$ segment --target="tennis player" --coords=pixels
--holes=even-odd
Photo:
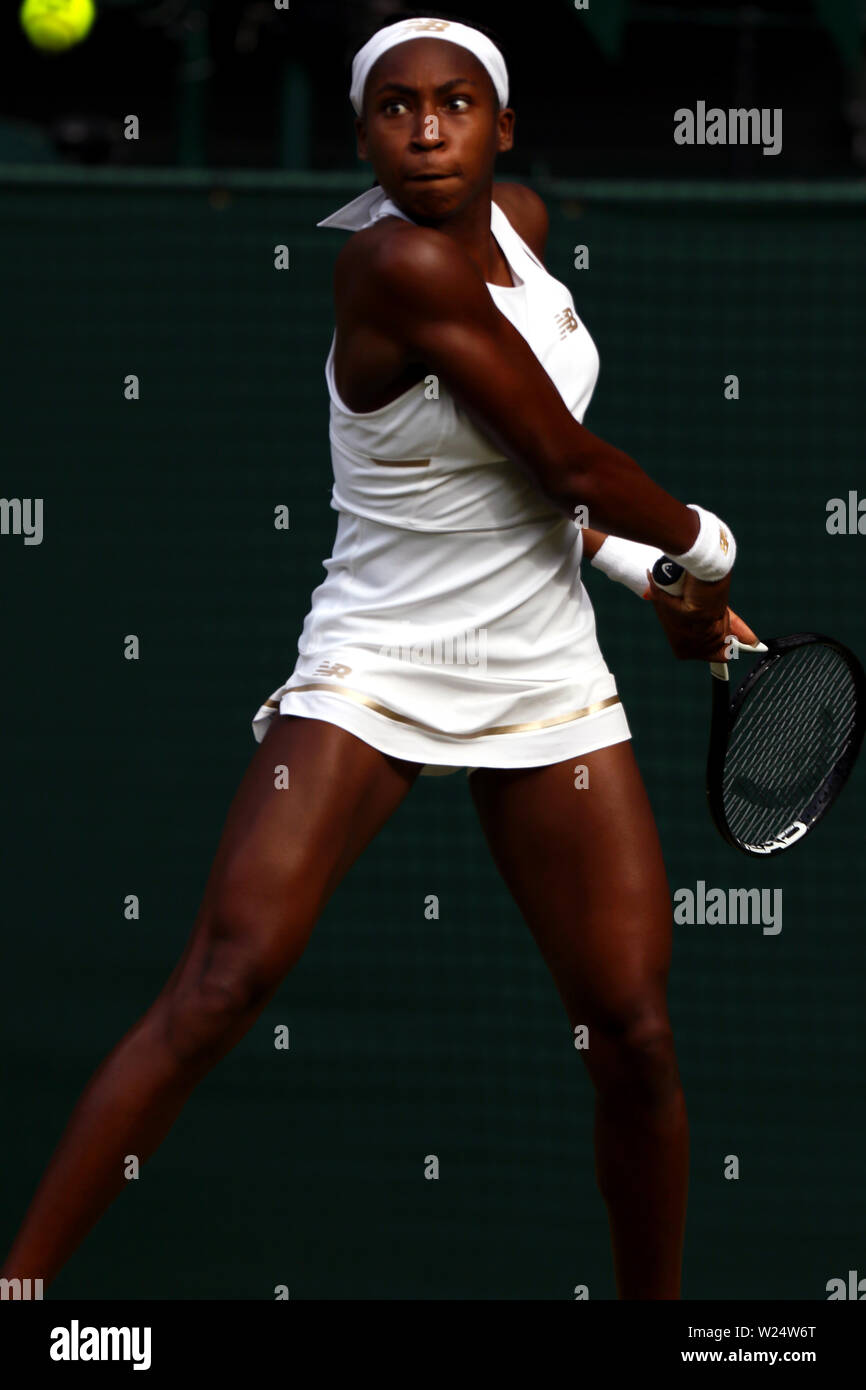
[[[3,1276],[51,1280],[124,1185],[126,1155],[145,1160],[165,1137],[197,1082],[245,1035],[302,952],[330,894],[421,776],[467,769],[471,793],[495,862],[543,953],[573,1028],[586,1025],[589,1046],[580,1052],[594,1085],[596,1178],[608,1210],[618,1294],[621,1299],[678,1299],[689,1171],[687,1117],[665,997],[673,934],[670,894],[652,811],[632,750],[626,713],[597,641],[593,608],[581,579],[581,556],[653,602],[677,657],[724,660],[727,633],[753,643],[756,635],[726,606],[736,545],[728,525],[702,505],[681,503],[652,481],[630,457],[581,426],[598,375],[598,353],[568,289],[543,267],[548,217],[540,197],[524,186],[493,181],[496,154],[511,148],[514,124],[503,52],[487,32],[454,18],[427,14],[388,22],[354,56],[351,91],[360,155],[371,161],[378,183],[319,225],[352,231],[335,260],[336,331],[327,362],[337,540],[302,630],[295,669],[254,715],[257,751],[232,802],[190,940],[162,992],[95,1072],[71,1116],[2,1269]],[[664,552],[688,571],[682,599],[654,590],[647,570]],[[275,766],[289,768],[290,789],[275,790]]]

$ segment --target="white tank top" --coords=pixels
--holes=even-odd
[[[562,521],[564,514],[545,497],[538,486],[485,435],[476,428],[440,380],[437,399],[424,379],[378,410],[358,413],[348,410],[337,392],[333,368],[335,331],[325,367],[330,400],[330,439],[334,479],[330,507],[391,526],[430,532],[500,529],[531,521]],[[510,268],[514,286],[486,285],[497,307],[522,334],[552,380],[573,417],[582,422],[598,376],[599,358],[594,342],[577,315],[570,290],[547,271],[495,202],[491,202],[491,230]],[[412,222],[378,187],[370,190],[317,225],[358,229],[391,214]]]
[[[330,438],[334,477],[330,506],[339,512],[332,554],[323,562],[327,577],[314,591],[298,645],[303,671],[325,655],[358,670],[360,659],[379,661],[379,649],[437,639],[460,641],[467,631],[483,633],[486,644],[485,690],[526,689],[526,682],[587,679],[584,704],[610,695],[612,679],[596,643],[593,607],[581,580],[582,533],[571,518],[553,505],[529,476],[473,425],[441,382],[438,399],[427,399],[423,381],[374,412],[348,411],[333,383],[333,341],[325,370],[330,397]],[[511,269],[514,287],[487,286],[496,304],[528,341],[574,416],[580,421],[590,399],[599,368],[597,349],[576,314],[570,291],[546,271],[495,202],[491,204],[491,229]],[[465,692],[447,718],[464,717],[467,728],[516,721],[479,707],[479,671],[457,664],[447,678],[429,682],[433,706],[449,679]],[[357,230],[386,215],[404,216],[379,186],[366,192],[319,224]],[[413,689],[420,709],[427,686],[414,668]],[[428,723],[441,726],[432,707]]]

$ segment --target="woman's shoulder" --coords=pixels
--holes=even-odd
[[[349,236],[338,254],[335,266],[337,279],[348,270],[352,273],[376,260],[390,259],[396,248],[407,243],[413,248],[411,254],[419,254],[423,246],[429,244],[430,255],[446,254],[452,242],[433,228],[420,227],[410,221],[390,215]],[[515,230],[539,259],[543,261],[549,226],[549,216],[543,199],[527,185],[513,182],[495,182],[492,186],[492,199],[504,213]]]
[[[471,291],[478,283],[478,270],[457,242],[437,228],[422,225],[394,216],[387,216],[353,233],[338,253],[334,266],[334,286],[338,302],[365,302],[387,297],[391,305],[403,299],[413,302],[418,309],[427,298],[434,305],[446,292],[458,298]]]

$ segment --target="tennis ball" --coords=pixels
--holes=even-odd
[[[24,0],[19,15],[21,26],[33,45],[45,51],[60,52],[85,39],[96,16],[94,0]]]

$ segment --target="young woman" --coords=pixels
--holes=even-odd
[[[164,1138],[196,1084],[247,1032],[301,954],[325,902],[421,775],[470,768],[469,785],[491,853],[547,961],[572,1026],[589,1029],[584,1059],[596,1093],[596,1177],[608,1208],[618,1292],[623,1299],[678,1299],[689,1165],[687,1119],[665,1000],[672,932],[669,890],[651,809],[632,751],[625,713],[597,642],[593,609],[580,579],[581,554],[643,594],[651,561],[665,551],[689,571],[683,599],[650,593],[677,656],[722,659],[726,634],[757,640],[726,605],[735,540],[717,516],[666,494],[628,457],[581,426],[598,371],[598,355],[567,290],[542,265],[548,218],[540,198],[523,186],[493,182],[496,153],[511,148],[513,121],[503,54],[485,33],[458,21],[428,15],[385,25],[354,57],[351,91],[361,156],[371,160],[379,183],[321,224],[356,229],[336,258],[336,334],[327,363],[337,532],[334,552],[306,619],[293,674],[258,711],[253,726],[260,745],[232,803],[188,945],[160,995],[98,1068],[78,1102],[2,1269],[2,1276],[51,1280],[124,1185],[124,1156],[149,1157]],[[274,768],[289,768],[291,793],[275,789]],[[483,640],[485,660],[465,659],[465,643]],[[585,766],[589,785],[576,788],[575,764]]]

